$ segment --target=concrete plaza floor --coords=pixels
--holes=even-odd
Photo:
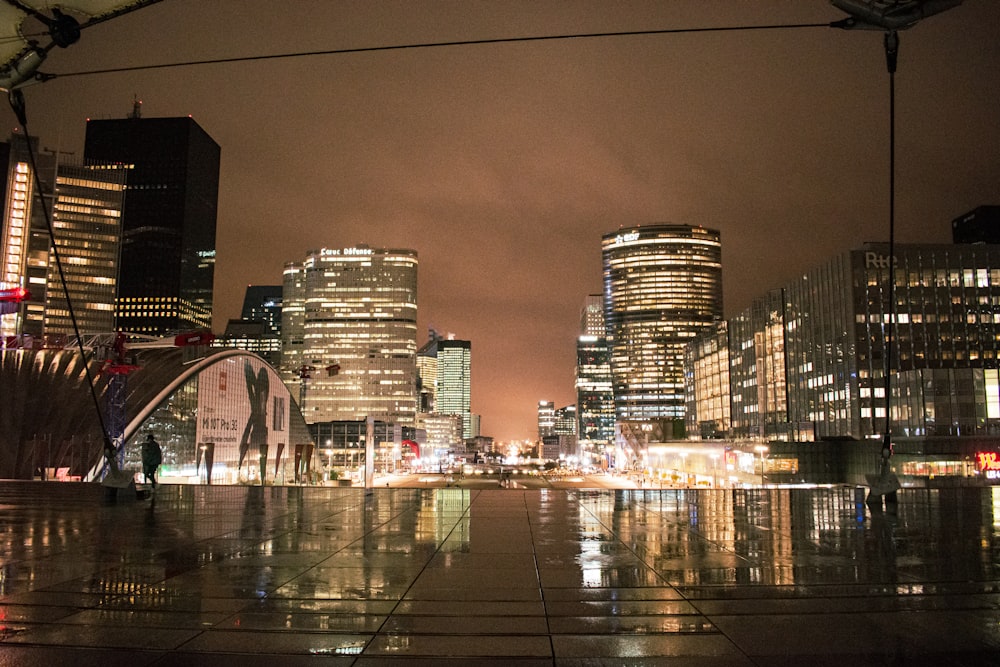
[[[810,665],[1000,665],[1000,489],[905,490],[895,514],[871,513],[854,489],[629,490],[401,489],[161,486],[152,500],[107,502],[102,486],[76,483],[0,482],[0,666],[13,665],[294,665]]]

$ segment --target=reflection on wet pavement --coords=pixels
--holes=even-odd
[[[854,488],[709,490],[511,490],[162,486],[151,501],[106,502],[103,489],[96,485],[0,482],[0,664],[50,664],[56,655],[78,664],[313,664],[318,658],[338,664],[374,665],[405,658],[409,664],[494,664],[541,665],[656,664],[740,665],[997,664],[1000,653],[1000,493],[991,489],[904,490],[896,514],[871,513]]]

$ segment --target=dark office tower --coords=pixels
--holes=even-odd
[[[117,307],[118,326],[121,330],[154,335],[164,335],[181,330],[211,327],[220,155],[219,145],[191,118],[130,118],[89,121],[86,129],[85,160],[92,163],[121,164],[128,170],[124,207],[122,250]]]
[[[281,330],[282,304],[282,285],[270,286],[251,285],[246,288],[241,317],[244,321],[260,322],[264,324],[266,333],[280,336]]]
[[[616,415],[620,421],[683,420],[685,413],[684,372],[685,346],[702,330],[723,319],[721,248],[719,231],[691,225],[658,224],[625,228],[602,236],[602,245],[605,318],[611,353],[611,364]]]
[[[952,220],[953,244],[972,244],[976,243],[989,244],[1000,244],[1000,205],[989,206],[983,205]]]

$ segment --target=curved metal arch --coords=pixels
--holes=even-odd
[[[243,350],[235,349],[222,349],[192,363],[180,374],[159,391],[127,424],[124,433],[123,441],[128,442],[135,433],[142,425],[170,396],[203,370],[226,359],[234,357],[249,357],[261,362],[260,356]],[[271,373],[281,381],[276,371],[268,364],[264,363]]]

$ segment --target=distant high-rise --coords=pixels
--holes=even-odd
[[[286,382],[300,382],[301,408],[308,423],[356,420],[370,417],[391,423],[413,425],[417,406],[416,385],[417,252],[409,249],[377,249],[361,246],[311,251],[304,262],[286,264],[283,297],[282,343],[282,365]]]
[[[684,378],[684,354],[686,345],[700,332],[723,317],[721,243],[719,231],[691,225],[657,224],[624,228],[602,236],[602,246],[605,316],[610,347],[616,415],[621,420],[683,419],[685,407]]]
[[[463,438],[471,438],[479,433],[472,433],[471,402],[471,342],[464,340],[440,340],[437,344],[437,374],[435,398],[435,412],[442,414],[460,415],[462,419]]]
[[[539,439],[556,434],[554,430],[556,417],[555,416],[555,402],[542,400],[538,402],[537,414],[538,434]]]
[[[437,372],[438,362],[437,358],[438,344],[444,338],[434,330],[430,328],[427,342],[417,350],[418,385],[419,401],[418,411],[424,413],[432,413],[435,409],[435,399],[437,387]]]
[[[1000,205],[982,205],[956,218],[952,222],[953,243],[960,244],[982,243],[987,244],[1000,244]]]
[[[246,290],[241,316],[243,320],[251,322],[260,322],[264,324],[265,332],[280,337],[282,310],[282,285],[249,285]]]
[[[304,362],[305,348],[305,339],[306,269],[304,263],[290,262],[285,265],[283,272],[282,305],[280,334],[281,342],[280,365],[279,372],[286,385],[300,384],[301,376],[307,367]]]
[[[0,279],[0,289],[25,288],[31,295],[20,303],[5,303],[0,316],[0,331],[5,341],[16,336],[39,337],[43,334],[44,310],[50,240],[42,206],[37,205],[43,196],[50,209],[53,190],[52,176],[55,172],[55,156],[39,152],[37,138],[14,134],[6,143],[0,143],[0,164],[3,194],[3,212],[1,221],[3,269]],[[32,169],[28,151],[29,140],[36,155],[37,174]],[[41,183],[42,193],[37,192],[36,175]]]
[[[120,165],[128,171],[124,208],[122,252],[117,307],[118,328],[128,331],[162,336],[180,330],[211,327],[220,157],[220,146],[191,118],[141,118],[136,114],[128,119],[90,120],[87,124],[84,155],[87,162]]]
[[[588,336],[606,337],[606,329],[604,311],[603,297],[600,293],[586,296],[584,306],[581,312],[581,321],[580,334]]]
[[[280,364],[281,352],[281,342],[279,337],[269,331],[267,325],[260,320],[230,319],[224,332],[216,337],[212,344],[213,347],[222,347],[246,350],[256,353],[276,368]]]
[[[603,446],[612,442],[614,438],[615,413],[609,350],[603,310],[603,297],[599,295],[588,295],[581,313],[581,332],[577,340],[575,385],[578,424],[577,430],[583,454],[592,454],[595,459],[602,458]]]

